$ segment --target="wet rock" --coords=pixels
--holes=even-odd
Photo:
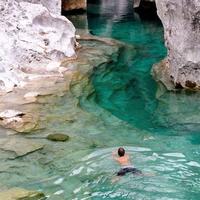
[[[1,120],[6,119],[18,117],[22,117],[24,114],[22,112],[15,110],[6,110],[0,113],[0,118]]]
[[[193,133],[198,133],[200,128],[199,119],[199,112],[200,102],[198,99],[200,98],[200,94],[199,92],[195,92],[191,90],[180,90],[176,92],[166,92],[166,91],[161,95],[158,98],[158,103],[155,111],[154,112],[155,115],[154,120],[155,126],[159,124],[160,126],[161,127],[166,128],[169,132],[169,129],[171,129],[170,133],[173,134],[181,134],[179,135]]]
[[[196,87],[196,83],[188,80],[185,82],[185,86],[189,88],[191,88],[191,89]]]
[[[11,157],[12,158],[14,158],[24,156],[35,151],[42,149],[44,146],[43,144],[37,143],[34,140],[34,142],[28,139],[15,137],[11,137],[7,139],[0,139],[0,148],[1,150],[8,151],[14,153]]]
[[[36,102],[37,98],[35,97],[39,96],[39,93],[37,92],[29,92],[25,94],[24,97],[28,102]]]
[[[55,74],[49,75],[47,74],[35,75],[31,77],[24,87],[15,89],[15,91],[0,96],[0,113],[9,110],[14,110],[17,114],[0,120],[0,123],[3,127],[12,129],[18,132],[24,132],[26,133],[40,129],[46,128],[49,120],[47,112],[48,112],[48,108],[54,107],[59,100],[58,99],[65,95],[75,98],[68,108],[71,110],[78,106],[79,96],[88,95],[88,91],[93,92],[92,86],[88,77],[92,74],[94,68],[101,66],[104,63],[110,62],[111,59],[115,59],[118,54],[119,48],[122,44],[114,40],[113,40],[91,36],[84,32],[79,37],[82,47],[77,52],[77,59],[74,60],[64,59],[61,66],[64,70],[62,76]],[[76,114],[70,115],[66,116],[61,119],[59,115],[58,119],[72,125],[77,119]],[[24,116],[17,116],[18,112]],[[98,45],[98,49],[94,48]],[[49,106],[43,106],[49,104]]]
[[[164,60],[159,63],[155,64],[154,65],[151,72],[152,76],[154,77],[157,82],[164,84],[167,89],[170,90],[174,90],[175,88],[174,83],[173,85],[173,81],[170,77],[169,72],[169,68],[167,60]]]
[[[56,134],[51,134],[47,136],[47,139],[53,141],[59,141],[64,142],[68,140],[69,140],[69,136],[68,135],[55,133]]]
[[[168,54],[167,58],[169,69],[169,74],[166,74],[166,76],[170,76],[175,86],[178,82],[182,88],[200,89],[200,51],[199,45],[200,41],[199,33],[200,29],[200,1],[191,1],[185,0],[181,1],[165,0],[156,0],[158,14],[162,22],[164,27],[165,37],[165,43],[168,50]]]
[[[44,198],[46,196],[43,193],[35,191],[31,191],[20,188],[14,188],[4,191],[0,192],[0,200],[40,200]]]
[[[64,11],[80,10],[80,9],[82,10],[86,10],[87,6],[87,1],[85,0],[62,0],[63,5],[62,8]]]
[[[27,114],[24,113],[16,110],[11,110],[7,109],[9,110],[5,110],[0,113],[0,125],[6,127],[4,128],[9,128],[17,131],[18,132],[29,132],[35,129],[36,129],[37,125],[37,120],[33,115]]]

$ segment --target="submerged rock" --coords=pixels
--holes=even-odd
[[[64,142],[68,140],[69,140],[69,136],[64,134],[60,134],[56,133],[57,134],[51,134],[47,136],[47,139],[53,141],[59,141]]]
[[[0,54],[0,91],[12,91],[14,87],[22,86],[35,74],[47,74],[53,71],[59,73],[59,68],[62,58],[75,56],[75,52],[74,48],[75,42],[75,29],[71,22],[64,17],[60,15],[59,11],[55,11],[52,13],[43,5],[51,5],[44,0],[37,1],[31,0],[27,2],[19,0],[8,0],[6,1],[0,0],[0,47],[1,45]]]
[[[15,154],[10,157],[13,158],[20,157],[35,151],[42,149],[44,146],[43,144],[37,143],[32,141],[28,139],[23,138],[11,137],[7,139],[0,139],[0,149],[6,151],[12,152]]]
[[[35,191],[31,191],[20,188],[14,188],[1,192],[0,193],[0,200],[39,200],[44,199],[45,195],[43,193]]]
[[[17,117],[22,117],[24,114],[22,112],[14,110],[6,110],[0,113],[0,119],[3,119],[1,120],[6,119]]]
[[[200,45],[200,36],[199,38],[200,30],[200,1],[191,1],[185,0],[181,1],[167,0],[156,0],[158,14],[162,22],[164,27],[165,37],[165,43],[168,50],[167,62],[168,72],[165,76],[174,84],[174,87],[183,88],[196,89],[200,89]]]
[[[34,129],[36,129],[37,125],[37,117],[32,114],[24,113],[20,111],[15,110],[11,110],[7,109],[9,110],[5,110],[0,113],[0,125],[6,127],[4,128],[9,128],[15,130],[19,132],[29,132]]]
[[[170,89],[174,88],[173,82],[169,79],[169,68],[167,60],[162,60],[161,62],[154,65],[151,72],[153,76],[157,82],[163,83],[167,90],[172,90]],[[160,92],[159,89],[158,92]],[[161,83],[160,85],[162,85]]]

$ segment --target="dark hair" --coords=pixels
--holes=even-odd
[[[119,157],[121,157],[125,155],[125,149],[121,147],[118,149],[118,153]]]

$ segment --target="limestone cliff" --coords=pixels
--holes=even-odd
[[[165,80],[168,75],[168,79],[172,82],[175,87],[180,88],[185,88],[200,89],[200,25],[200,1],[198,0],[189,1],[189,0],[176,1],[172,0],[156,0],[158,14],[162,22],[164,27],[166,46],[168,50],[168,55],[165,61],[159,67],[155,68],[154,73],[155,75],[164,74],[159,71],[165,71],[164,75],[165,77],[157,77]]]
[[[50,12],[56,14],[60,15],[61,11],[61,5],[62,1],[60,0],[52,0],[54,1],[50,0],[15,0],[18,2],[27,2],[35,4],[40,4],[47,8]]]
[[[71,22],[64,17],[61,16],[61,10],[59,1],[35,0],[0,0],[0,47],[1,45],[0,54],[0,93],[3,91],[10,91],[17,86],[23,86],[26,81],[32,77],[39,74],[44,75],[49,73],[52,71],[58,71],[61,60],[65,57],[70,57],[75,55],[74,47],[75,39],[75,29]]]

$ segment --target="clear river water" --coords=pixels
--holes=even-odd
[[[91,78],[91,83],[94,89],[92,95],[80,99],[79,105],[84,115],[80,114],[75,123],[63,123],[61,119],[72,108],[68,98],[60,98],[56,105],[48,108],[49,118],[57,118],[54,123],[49,124],[49,130],[60,132],[67,131],[72,139],[66,143],[56,143],[47,152],[34,153],[16,162],[15,174],[9,175],[1,175],[2,180],[12,186],[19,186],[31,189],[41,190],[47,195],[49,200],[83,200],[87,199],[96,200],[108,199],[123,200],[127,199],[142,200],[198,200],[200,196],[200,118],[199,114],[200,108],[200,94],[184,91],[170,92],[164,91],[157,93],[158,86],[150,74],[153,63],[158,62],[166,56],[166,51],[164,44],[162,23],[157,19],[143,19],[132,11],[132,1],[110,0],[101,0],[88,3],[88,13],[80,16],[70,16],[77,27],[87,26],[90,33],[97,36],[113,38],[124,42],[127,48],[121,50],[117,62],[112,62],[95,70]],[[111,183],[115,172],[119,170],[119,167],[112,158],[111,153],[120,146],[124,146],[129,154],[134,165],[145,173],[152,176],[139,176],[127,175],[115,183]],[[56,161],[52,162],[51,150],[56,157]],[[38,165],[35,161],[39,156],[43,156]],[[83,21],[86,17],[89,22],[81,22],[80,17]],[[31,168],[27,167],[29,162],[33,163]],[[26,174],[26,178],[22,178],[22,173]]]

